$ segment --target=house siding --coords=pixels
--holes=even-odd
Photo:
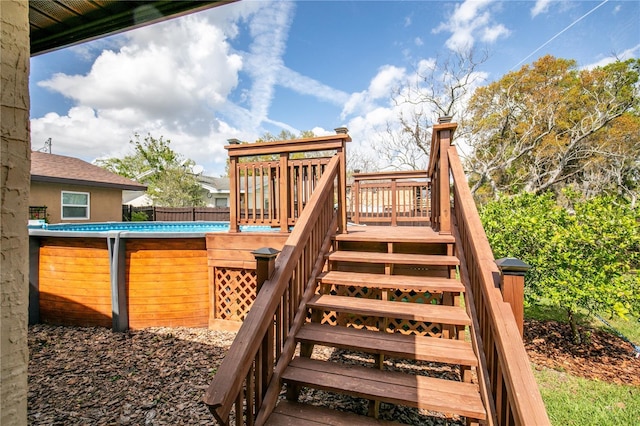
[[[47,219],[50,223],[71,222],[75,223],[94,222],[122,221],[122,190],[109,188],[96,187],[81,185],[60,184],[54,183],[32,182],[29,203],[30,206],[47,206]],[[90,193],[90,215],[89,219],[74,220],[61,220],[61,195],[62,191],[85,192]]]

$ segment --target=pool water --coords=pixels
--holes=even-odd
[[[30,224],[28,229],[40,229],[50,231],[79,232],[103,232],[116,231],[137,232],[160,233],[193,233],[226,232],[229,230],[229,222],[197,222],[115,222],[75,224],[71,223],[55,224]],[[273,232],[274,229],[269,226],[240,226],[241,232]]]

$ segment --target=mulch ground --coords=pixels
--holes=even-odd
[[[204,393],[233,340],[235,333],[183,328],[152,328],[124,333],[114,333],[104,328],[84,328],[37,325],[29,328],[29,343],[30,357],[29,370],[28,417],[30,425],[196,425],[212,424],[213,417],[201,400]],[[575,345],[571,343],[569,326],[554,322],[527,321],[525,325],[525,346],[535,368],[551,368],[586,378],[640,386],[640,359],[636,358],[631,345],[614,335],[592,330],[589,344]],[[302,395],[301,399],[316,399],[340,409],[367,412],[361,401],[340,400],[319,391]],[[391,418],[411,424],[425,424],[422,413],[407,407],[392,407]],[[458,424],[456,420],[431,417],[430,424]],[[345,358],[351,355],[329,351],[319,357],[324,358],[338,356]],[[352,410],[359,403],[361,410]],[[390,368],[402,368],[393,364]]]
[[[618,336],[598,330],[580,327],[581,334],[589,336],[588,341],[581,345],[573,343],[571,331],[569,325],[552,321],[527,320],[525,324],[525,346],[532,363],[538,368],[545,367],[566,372],[572,375],[592,379],[596,379],[606,382],[640,386],[640,358],[636,358],[634,349],[630,344]]]
[[[202,401],[206,388],[234,338],[235,333],[183,328],[152,328],[128,333],[115,333],[105,328],[84,328],[37,325],[29,328],[30,361],[29,366],[28,419],[30,425],[184,425],[212,424],[213,417]]]

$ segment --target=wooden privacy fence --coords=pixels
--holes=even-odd
[[[500,274],[485,233],[455,146],[451,145],[456,123],[442,123],[434,126],[431,147],[431,158],[429,172],[432,184],[432,224],[442,233],[454,233],[457,243],[457,255],[460,260],[460,272],[462,281],[468,287],[465,295],[466,307],[474,323],[472,341],[481,359],[481,368],[477,374],[484,400],[491,402],[487,405],[496,411],[490,414],[498,425],[518,425],[525,424],[546,425],[550,423],[523,344],[520,332],[510,306],[504,301],[500,291]],[[451,179],[453,183],[453,195],[450,191]],[[451,217],[452,206],[455,216]]]
[[[262,286],[234,341],[207,390],[204,400],[218,421],[223,424],[228,424],[230,412],[235,407],[236,424],[262,424],[275,405],[280,391],[280,377],[292,356],[296,346],[295,335],[305,321],[307,314],[305,304],[314,295],[316,278],[323,268],[324,256],[330,245],[338,224],[334,201],[338,194],[339,171],[343,169],[342,156],[334,156],[328,164],[305,208],[299,217],[297,225],[289,236],[276,262],[274,274]]]
[[[353,181],[348,199],[348,212],[351,221],[357,224],[371,224],[396,226],[400,224],[413,225],[420,225],[430,222],[430,187],[426,170],[418,170],[414,171],[404,171],[369,173],[358,173],[353,175]]]
[[[332,156],[340,157],[340,172],[337,176],[337,195],[334,201],[337,205],[339,215],[339,225],[342,230],[346,225],[346,208],[344,204],[346,187],[345,158],[346,142],[351,140],[344,128],[339,128],[336,135],[293,140],[245,144],[233,143],[224,147],[228,150],[230,162],[230,232],[238,232],[241,225],[265,225],[279,228],[283,232],[287,232],[297,221],[311,197]]]

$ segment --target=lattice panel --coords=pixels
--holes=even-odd
[[[393,301],[409,302],[413,303],[434,304],[442,304],[442,293],[436,293],[432,294],[427,292],[423,293],[417,292],[410,290],[397,290],[388,292],[388,300]]]
[[[399,319],[389,319],[386,330],[389,332],[398,332],[402,334],[413,334],[425,336],[426,335],[433,337],[441,337],[442,333],[440,324]]]
[[[256,297],[256,274],[254,270],[218,267],[216,267],[214,275],[216,290],[216,318],[220,319],[238,321],[243,321],[251,306]]]

